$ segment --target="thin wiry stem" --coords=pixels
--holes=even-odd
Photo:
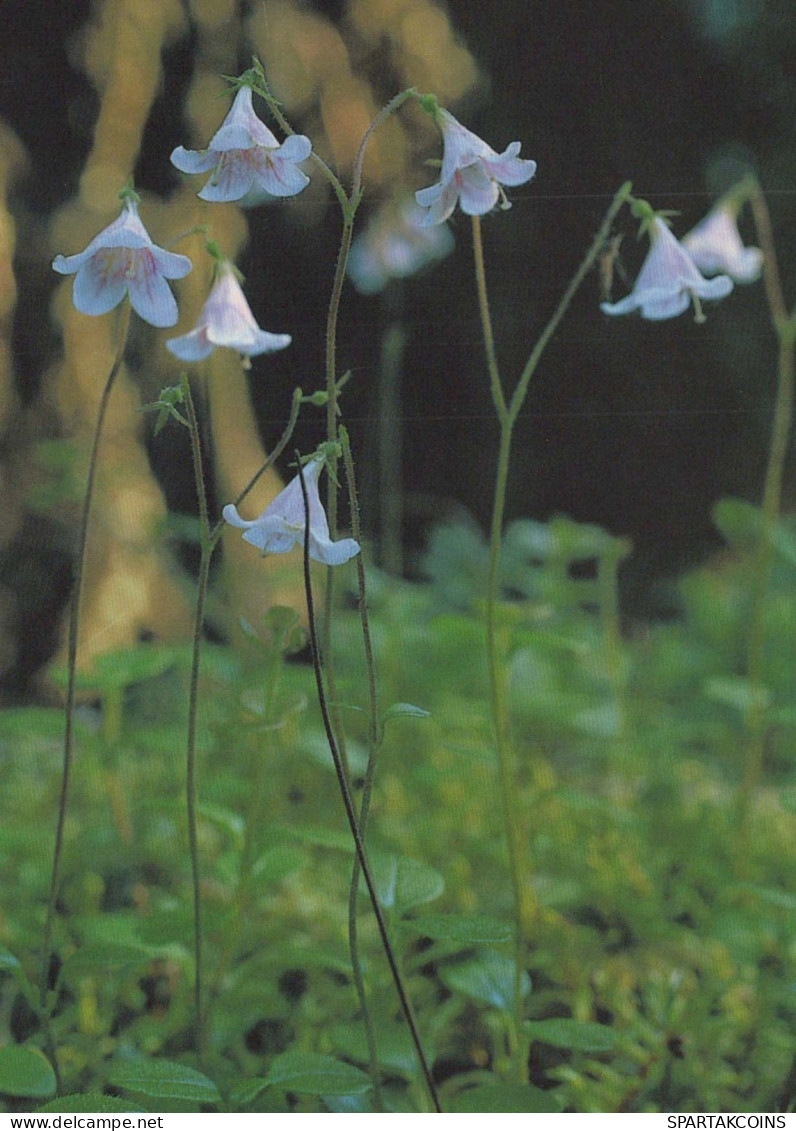
[[[746,713],[745,722],[747,737],[743,776],[738,798],[738,820],[745,833],[753,796],[761,775],[765,749],[765,706],[760,694],[763,684],[765,645],[765,609],[771,569],[774,530],[780,514],[783,476],[792,427],[796,338],[796,310],[788,315],[778,266],[770,214],[765,197],[757,181],[750,182],[750,200],[759,243],[763,254],[763,274],[772,321],[778,340],[778,376],[767,465],[762,498],[762,524],[757,549],[746,642],[746,676],[755,694],[753,703]],[[739,838],[739,851],[746,843],[746,835]]]
[[[514,902],[515,924],[515,1007],[510,1035],[515,1072],[520,1080],[525,1080],[525,1065],[521,1062],[519,1036],[523,1014],[522,987],[527,941],[537,912],[518,804],[513,750],[511,744],[507,677],[498,635],[498,615],[500,554],[514,425],[525,400],[531,379],[546,348],[581,284],[593,266],[609,234],[615,217],[629,196],[632,185],[628,182],[619,189],[613,199],[595,239],[530,353],[510,400],[506,400],[496,358],[487,292],[479,217],[473,217],[475,271],[491,389],[500,428],[500,437],[490,535],[490,550],[485,613],[486,647],[491,706]]]
[[[419,1062],[435,1111],[441,1113],[439,1098],[423,1048],[412,1010],[390,940],[386,922],[378,897],[365,849],[358,819],[330,717],[319,653],[319,645],[313,599],[310,566],[310,522],[309,499],[300,454],[295,452],[304,505],[305,525],[303,564],[311,647],[318,696],[323,722],[359,864],[366,883],[384,951],[390,968],[402,1011],[406,1020]]]
[[[368,738],[369,750],[359,814],[360,835],[365,840],[377,755],[380,744],[378,692],[367,602],[366,578],[361,551],[356,560],[358,583],[358,601],[368,680],[369,719]],[[378,1057],[372,1018],[367,1003],[358,944],[357,903],[361,868],[355,855],[349,893],[349,942],[355,985],[362,1013],[368,1048],[371,1075],[377,1107],[382,1110],[382,1100],[379,1076]],[[361,544],[362,536],[354,466],[347,429],[341,425],[340,434],[349,500],[353,538]]]
[[[197,801],[196,744],[201,648],[203,635],[204,613],[212,555],[217,541],[211,535],[204,478],[199,425],[188,380],[184,377],[181,383],[184,391],[191,444],[193,470],[198,501],[200,522],[200,547],[201,551],[194,621],[189,697],[186,762],[186,800],[189,847],[191,865],[193,905],[194,989],[194,1005],[197,1053],[201,1061],[204,1049],[202,922],[201,883],[198,840]]]
[[[85,494],[83,500],[74,570],[68,629],[67,656],[67,689],[65,707],[65,725],[61,784],[47,910],[42,942],[41,1000],[43,1014],[49,1028],[49,1012],[46,1007],[54,919],[61,874],[65,824],[74,746],[74,716],[80,611],[88,534],[102,432],[111,392],[123,361],[130,319],[130,304],[127,298],[121,314],[118,333],[119,337],[117,351],[100,398],[88,468]]]

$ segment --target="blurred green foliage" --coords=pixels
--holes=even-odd
[[[728,553],[681,579],[678,615],[663,623],[621,625],[616,602],[617,572],[630,547],[598,528],[565,520],[517,523],[506,532],[500,626],[511,673],[518,783],[539,910],[524,983],[528,1080],[520,1085],[507,1078],[514,993],[511,893],[486,695],[481,594],[482,544],[472,530],[450,527],[432,537],[425,563],[428,582],[410,585],[370,571],[371,617],[384,727],[368,834],[373,871],[447,1111],[772,1111],[792,1107],[793,1032],[796,1019],[796,693],[792,673],[796,607],[792,528],[777,529],[767,621],[765,687],[752,688],[740,677],[757,512],[727,499],[715,510]],[[208,1047],[200,1069],[193,1052],[190,872],[183,791],[188,648],[143,647],[98,663],[80,709],[53,982],[55,1039],[64,1092],[87,1094],[46,1105],[131,1103],[145,1111],[370,1111],[373,1099],[346,938],[347,894],[353,855],[306,663],[284,659],[304,643],[293,615],[276,609],[238,651],[208,643],[203,651],[199,741],[200,844],[208,979]],[[35,984],[59,784],[63,719],[56,709],[23,708],[0,714],[0,783],[5,801],[1,842],[0,993],[3,1021],[0,1079],[7,1110],[35,1109],[54,1095],[54,1078],[40,1054]],[[424,1092],[369,907],[361,898],[361,946],[388,1111],[424,1110]],[[366,679],[358,616],[344,609],[336,625],[337,682],[352,765],[359,786],[367,744]],[[766,712],[766,770],[743,827],[737,815],[749,699],[762,694]]]

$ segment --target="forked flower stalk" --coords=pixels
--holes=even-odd
[[[520,1037],[523,1015],[522,986],[528,941],[537,916],[537,905],[525,843],[526,839],[516,786],[516,771],[510,731],[508,678],[498,631],[499,567],[513,429],[540,359],[580,286],[594,265],[608,237],[615,217],[629,196],[632,187],[628,181],[615,195],[595,239],[531,352],[511,396],[507,396],[499,372],[488,300],[479,215],[472,216],[476,283],[491,391],[500,430],[500,436],[490,534],[490,549],[485,612],[486,653],[489,676],[490,700],[513,893],[515,924],[515,944],[514,1015],[509,1034],[515,1073],[520,1082],[526,1082],[526,1072]]]

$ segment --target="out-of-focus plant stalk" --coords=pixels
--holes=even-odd
[[[789,314],[782,287],[768,206],[760,185],[753,178],[749,184],[750,200],[763,258],[763,276],[773,325],[778,341],[778,376],[767,465],[762,498],[762,523],[754,568],[754,578],[746,642],[746,675],[753,693],[751,705],[746,713],[747,744],[742,783],[739,795],[739,820],[746,828],[754,792],[760,780],[766,741],[764,689],[765,611],[771,568],[774,535],[780,512],[783,476],[792,426],[796,361],[796,307]]]
[[[57,1079],[59,1075],[51,1039],[47,998],[52,938],[57,897],[60,884],[65,824],[74,746],[74,718],[80,610],[88,533],[98,462],[98,455],[106,413],[113,385],[122,365],[130,320],[130,302],[126,298],[120,315],[117,352],[101,395],[90,455],[75,558],[68,630],[67,659],[67,687],[65,709],[65,725],[61,782],[48,902],[42,942],[41,999],[42,1014],[45,1020],[46,1040]]]
[[[511,397],[507,397],[499,371],[487,291],[480,217],[472,216],[475,275],[491,392],[499,424],[500,434],[490,534],[490,550],[485,613],[487,662],[489,673],[490,698],[514,901],[516,950],[514,997],[515,1013],[509,1034],[515,1075],[525,1083],[526,1069],[520,1032],[523,1018],[522,983],[528,943],[538,912],[526,847],[526,836],[516,788],[516,774],[510,733],[508,676],[498,629],[499,568],[513,429],[526,397],[529,385],[544,351],[583,281],[594,265],[607,240],[615,217],[630,195],[632,186],[628,181],[616,193],[592,244],[530,354]]]

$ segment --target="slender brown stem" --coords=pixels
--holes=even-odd
[[[408,1026],[418,1059],[435,1111],[442,1112],[437,1092],[423,1048],[412,1010],[390,940],[388,930],[366,854],[359,823],[329,712],[320,660],[319,645],[312,590],[310,566],[310,540],[308,536],[310,525],[309,499],[300,454],[295,452],[304,505],[305,528],[303,564],[312,657],[321,714],[359,864],[367,887],[383,947],[390,969],[404,1016]]]

